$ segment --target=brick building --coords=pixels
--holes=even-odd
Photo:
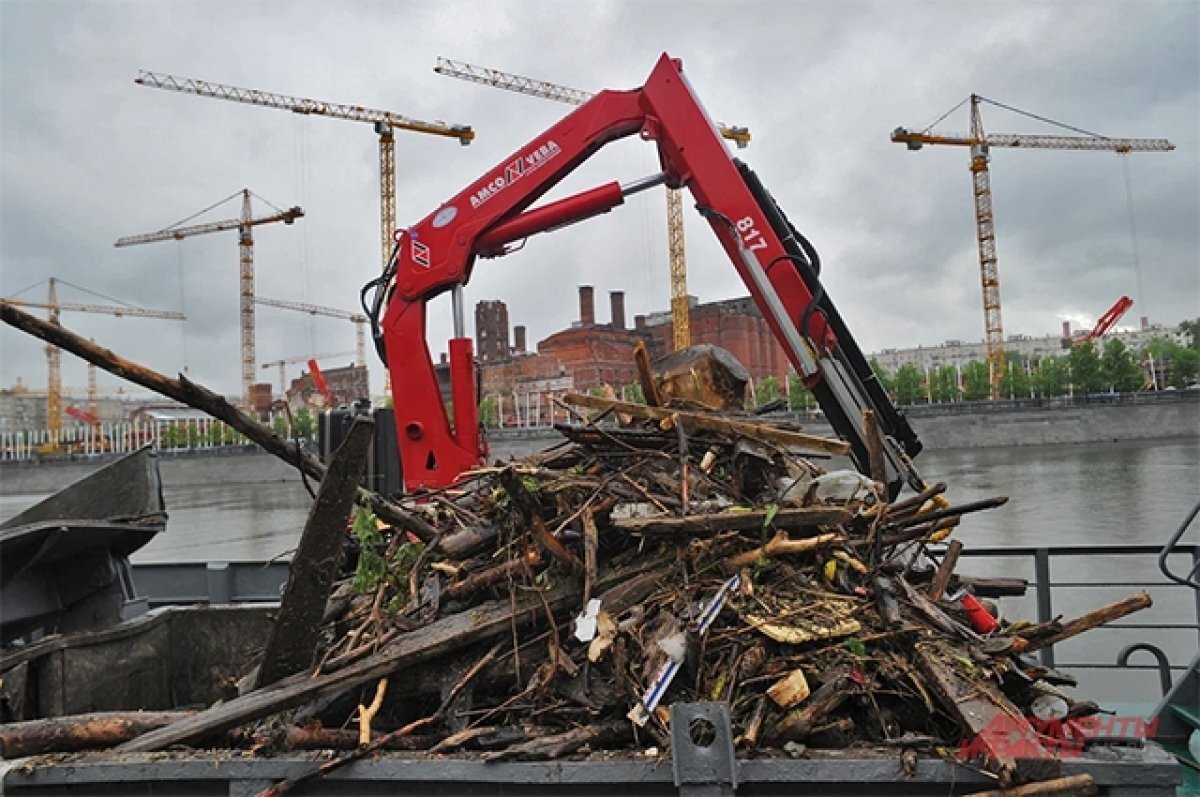
[[[509,338],[509,322],[507,308],[502,300],[479,301],[475,308],[476,355],[480,361],[486,362],[506,359],[510,355]]]
[[[320,369],[327,386],[334,398],[334,406],[349,405],[361,398],[370,397],[367,367],[361,365],[351,364],[343,367]],[[306,371],[298,378],[293,380],[287,391],[287,400],[294,406],[302,406],[313,403],[313,399],[316,389],[311,373]]]
[[[513,345],[506,357],[484,356],[483,351],[496,352],[493,342],[508,339],[495,325],[498,318],[507,319],[507,308],[499,301],[480,302],[476,308],[476,348],[480,353],[482,394],[499,404],[502,422],[524,424],[531,416],[545,420],[553,414],[546,397],[608,385],[617,390],[638,380],[632,352],[639,339],[645,343],[652,359],[673,351],[673,327],[669,311],[636,317],[633,328],[627,328],[624,291],[612,291],[609,295],[609,322],[597,322],[594,287],[582,285],[579,289],[578,321],[538,342],[536,353],[526,351],[526,329],[519,325],[513,328]],[[786,357],[751,298],[747,297],[704,304],[692,300],[690,319],[693,343],[707,343],[724,347],[742,362],[755,380],[773,375],[784,380],[789,368]]]

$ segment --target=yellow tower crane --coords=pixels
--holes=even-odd
[[[259,297],[255,299],[258,304],[321,316],[336,318],[350,321],[355,324],[356,338],[356,356],[357,364],[364,368],[368,368],[366,354],[365,333],[368,320],[365,315],[335,308],[287,300]]]
[[[115,242],[116,248],[168,240],[180,240],[189,236],[237,229],[239,238],[240,279],[239,284],[239,314],[240,320],[242,405],[248,408],[251,403],[251,387],[254,381],[255,347],[254,304],[255,282],[252,227],[278,222],[290,225],[297,219],[304,216],[304,212],[299,206],[254,219],[251,209],[249,189],[242,189],[242,214],[237,218],[184,227],[176,225],[151,233],[122,237]],[[239,195],[235,193],[217,203],[221,204]]]
[[[676,350],[687,347],[691,343],[682,203],[681,189],[667,189],[668,254],[670,273],[673,342]],[[581,105],[593,97],[592,93],[506,72],[439,57],[434,71],[443,75],[568,104]],[[751,138],[748,128],[719,125],[718,130],[723,137],[734,142],[739,149],[746,147]]]
[[[183,313],[118,305],[102,305],[59,301],[57,295],[57,285],[60,281],[77,289],[90,292],[54,277],[49,277],[48,302],[42,303],[9,298],[0,298],[0,304],[46,309],[51,325],[60,326],[60,314],[63,310],[103,314],[120,317],[138,317],[165,320],[186,320]],[[48,372],[47,401],[47,422],[49,439],[43,451],[49,453],[58,451],[62,429],[62,411],[61,350],[54,346],[46,346]],[[89,370],[89,411],[95,414],[94,399],[96,389],[94,372]]]
[[[970,132],[965,135],[937,135],[930,132],[931,126],[919,132],[897,127],[890,138],[893,142],[905,144],[910,151],[920,150],[926,144],[965,146],[970,148],[972,178],[989,374],[993,399],[999,396],[1000,382],[1006,368],[993,209],[989,173],[990,147],[1030,149],[1108,151],[1124,154],[1135,152],[1162,152],[1174,149],[1174,145],[1166,139],[1139,139],[1106,137],[1066,125],[973,94],[969,96],[971,117]],[[1084,134],[1078,136],[1056,135],[990,134],[984,131],[979,107],[982,101],[989,104]],[[964,103],[960,103],[937,121],[943,119]]]
[[[319,354],[314,356],[302,355],[262,363],[261,368],[265,369],[277,366],[281,397],[286,395],[286,366],[290,364],[307,363],[310,359],[319,361],[354,356],[353,352],[342,352],[330,354]]]
[[[395,198],[394,131],[399,129],[458,139],[463,146],[469,145],[475,135],[470,126],[415,120],[394,112],[347,104],[291,96],[141,70],[133,82],[143,86],[291,111],[299,114],[320,116],[372,124],[379,139],[381,251],[385,269],[394,246],[393,237],[396,223]]]

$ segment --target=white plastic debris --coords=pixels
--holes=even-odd
[[[601,605],[601,600],[594,598],[589,600],[584,611],[575,620],[575,626],[574,635],[577,640],[583,643],[589,643],[595,638],[597,627],[597,618]]]
[[[877,484],[868,477],[855,471],[849,470],[837,470],[821,475],[813,481],[816,486],[815,497],[819,500],[846,502],[855,499],[865,499],[869,497],[874,497],[877,493]]]

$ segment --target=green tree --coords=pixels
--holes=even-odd
[[[1102,391],[1106,385],[1101,369],[1101,361],[1091,341],[1073,345],[1067,358],[1070,370],[1070,378],[1074,393],[1085,395]]]
[[[274,433],[281,438],[288,439],[290,436],[287,420],[282,414],[275,414],[271,420],[271,428]]]
[[[962,370],[963,384],[963,399],[969,401],[977,401],[989,398],[991,394],[990,372],[987,364],[979,361],[972,361]]]
[[[914,365],[910,363],[902,366],[897,370],[895,377],[895,389],[897,402],[901,404],[916,404],[926,396],[924,374]]]
[[[878,361],[874,356],[870,360],[870,366],[876,378],[880,385],[886,393],[894,398],[895,390],[895,379]]]
[[[1181,330],[1191,335],[1190,346],[1193,350],[1200,351],[1200,318],[1192,320],[1187,320],[1180,322],[1179,326]]]
[[[206,431],[206,442],[211,446],[219,446],[223,444],[224,434],[224,424],[219,422],[210,423]]]
[[[296,437],[307,440],[311,440],[315,439],[317,422],[314,416],[307,407],[301,407],[293,416],[294,433]]]
[[[498,425],[498,408],[495,396],[487,396],[479,403],[478,414],[480,423],[489,428],[496,428]]]
[[[798,373],[792,372],[789,377],[788,407],[792,410],[809,410],[816,406],[815,398],[810,390],[805,386]]]
[[[780,389],[779,380],[774,376],[769,376],[758,381],[756,388],[756,396],[759,405],[765,404],[780,397]]]
[[[1040,397],[1048,398],[1062,396],[1067,392],[1067,385],[1069,376],[1066,359],[1061,357],[1046,357],[1040,361],[1034,373],[1034,389]]]
[[[1018,352],[1006,351],[1006,357],[1007,367],[1000,380],[1000,393],[1002,397],[1015,399],[1028,398],[1030,393],[1031,380],[1027,370],[1027,359]]]
[[[625,400],[631,402],[641,404],[645,404],[645,397],[640,383],[635,381],[624,386],[621,392]]]
[[[1133,355],[1120,339],[1114,337],[1105,342],[1101,356],[1101,371],[1103,378],[1109,389],[1119,392],[1132,392],[1137,390],[1143,385],[1143,374]]]
[[[934,402],[945,403],[960,400],[961,394],[958,383],[958,371],[953,365],[945,365],[938,368],[931,376],[930,393]]]

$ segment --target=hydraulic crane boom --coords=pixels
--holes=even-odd
[[[674,347],[678,350],[691,345],[689,300],[687,288],[687,273],[681,196],[680,190],[668,188],[667,193],[668,256],[670,275],[672,327]],[[515,92],[574,105],[581,105],[593,97],[592,93],[511,73],[438,57],[435,69],[439,74]],[[738,149],[746,148],[752,138],[747,127],[732,127],[719,123],[717,127],[723,138],[734,141]]]
[[[610,211],[632,193],[660,184],[689,190],[789,358],[818,399],[833,427],[851,444],[852,456],[862,471],[870,469],[863,410],[873,409],[885,436],[886,480],[893,494],[906,482],[915,487],[922,484],[909,459],[922,448],[914,432],[890,401],[819,281],[820,262],[815,250],[789,222],[750,168],[733,159],[687,82],[680,63],[664,53],[641,89],[601,92],[404,232],[384,289],[376,292],[372,315],[381,319],[386,355],[397,397],[395,420],[406,489],[448,485],[481,460],[472,341],[464,335],[462,287],[469,279],[476,257],[506,254],[510,242]],[[623,186],[613,182],[531,210],[533,203],[607,143],[636,134],[656,146],[663,173]],[[449,290],[453,296],[455,337],[449,341],[453,426],[443,404],[426,339],[426,305],[431,299]]]
[[[989,167],[991,147],[1064,150],[1109,151],[1124,154],[1135,152],[1170,151],[1175,146],[1165,139],[1125,139],[1091,135],[1084,136],[989,134],[984,131],[979,106],[981,102],[989,102],[1025,115],[1032,115],[973,94],[970,98],[971,114],[971,131],[965,135],[935,135],[927,131],[913,131],[898,126],[891,135],[892,142],[905,144],[909,151],[919,150],[926,144],[966,146],[971,148],[970,169],[972,176],[988,364],[993,398],[997,398],[1006,363],[995,237],[995,229]]]

